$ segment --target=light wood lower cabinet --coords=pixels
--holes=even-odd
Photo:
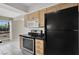
[[[35,48],[36,52],[35,50],[36,53],[34,54],[39,55],[43,55],[44,53],[44,41],[39,39],[36,39],[35,42]]]

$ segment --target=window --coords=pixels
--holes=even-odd
[[[7,20],[0,20],[0,33],[1,31],[8,32],[9,32],[9,21]]]

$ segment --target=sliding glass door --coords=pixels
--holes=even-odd
[[[0,20],[0,33],[9,33],[9,21],[7,20]]]
[[[0,39],[2,42],[6,42],[6,41],[10,40],[10,23],[9,25],[10,21],[6,20],[0,20]]]

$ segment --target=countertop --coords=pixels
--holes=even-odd
[[[37,39],[44,40],[45,37],[44,36],[42,37],[37,37],[26,34],[22,34],[24,35],[20,35],[20,36],[28,38]]]

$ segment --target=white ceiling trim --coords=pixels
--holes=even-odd
[[[22,15],[23,14],[24,16],[25,12],[22,11],[17,9],[4,4],[0,3],[0,16],[4,16],[8,17],[15,18],[18,16]]]
[[[22,11],[13,7],[9,6],[5,4],[0,3],[0,8],[5,8],[14,12],[24,13],[26,13]]]

